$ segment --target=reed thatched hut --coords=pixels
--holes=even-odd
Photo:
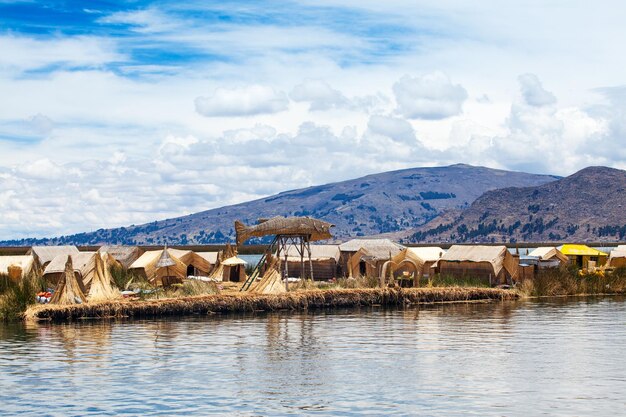
[[[569,258],[565,255],[556,247],[539,247],[536,248],[523,258],[524,263],[536,266],[537,269],[556,268],[569,264]]]
[[[564,244],[558,249],[569,258],[572,265],[576,265],[578,268],[585,269],[592,269],[598,266],[605,265],[608,259],[609,254],[582,244]]]
[[[166,286],[176,282],[182,282],[187,275],[187,266],[177,257],[185,254],[190,251],[181,251],[174,249],[165,248],[161,250],[147,251],[138,258],[131,266],[129,270],[148,280],[151,284],[159,286],[166,285]]]
[[[517,280],[519,271],[519,261],[508,250],[505,246],[485,246],[453,245],[442,257],[438,262],[439,273],[443,276],[449,276],[457,278],[463,278],[467,277],[483,279],[491,285],[510,284]]]
[[[340,245],[340,264],[345,274],[349,277],[357,277],[361,276],[372,277],[379,277],[382,272],[383,264],[398,254],[405,247],[388,239],[354,239]]]
[[[417,268],[417,274],[421,277],[428,277],[435,274],[437,261],[442,257],[445,252],[441,247],[431,246],[433,247],[409,247],[404,249],[391,259],[394,274],[408,272],[410,272],[414,264]]]
[[[96,272],[96,257],[98,256],[96,252],[78,252],[80,253],[69,255],[58,255],[47,265],[44,271],[43,276],[46,281],[56,286],[65,272],[68,257],[71,258],[72,264],[78,281],[84,293],[89,291],[93,278]]]
[[[186,276],[200,276],[207,277],[213,268],[215,263],[212,264],[209,260],[211,258],[203,256],[193,251],[187,250],[174,250],[173,248],[172,252],[178,259],[186,265]]]
[[[22,255],[20,256],[0,256],[0,274],[7,274],[12,281],[16,282],[23,278],[35,270],[35,264],[34,257],[30,255]]]
[[[80,252],[76,246],[71,246],[34,246],[30,248],[27,254],[33,256],[37,266],[40,270],[44,270],[47,265],[57,256],[61,255],[65,255],[65,256],[78,254]]]
[[[611,251],[608,261],[608,266],[618,268],[621,267],[626,267],[626,245],[620,245],[615,249]]]
[[[209,278],[218,281],[244,282],[247,278],[245,268],[246,262],[238,257],[237,249],[228,244],[224,250],[219,252],[217,258],[217,263],[209,275]]]
[[[145,251],[137,246],[110,245],[106,245],[99,248],[98,252],[103,253],[107,253],[114,259],[118,262],[121,267],[125,269],[129,269],[130,267]]]
[[[287,269],[290,277],[310,277],[311,265],[313,270],[313,280],[329,280],[338,276],[338,263],[340,256],[339,245],[310,245],[311,253],[311,264],[310,266],[308,254],[305,249],[303,258],[299,252],[299,248],[293,245],[286,247],[287,259]],[[285,268],[285,260],[284,258],[279,260],[283,271]],[[304,262],[304,270],[302,270],[302,259]]]

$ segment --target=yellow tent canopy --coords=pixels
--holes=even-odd
[[[573,256],[608,256],[608,254],[582,244],[563,244],[559,249],[564,255]]]

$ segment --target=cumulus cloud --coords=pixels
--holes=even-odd
[[[551,105],[556,103],[556,97],[550,92],[544,89],[539,79],[535,74],[528,73],[519,76],[518,78],[522,95],[526,104],[536,107]]]
[[[310,102],[310,110],[314,111],[345,107],[350,105],[349,100],[340,92],[334,89],[327,83],[321,80],[313,80],[309,79],[295,86],[290,94],[290,98],[297,102]]]
[[[393,85],[393,90],[398,106],[396,112],[410,119],[418,119],[435,120],[447,118],[461,113],[463,104],[468,96],[467,92],[461,85],[452,83],[448,76],[440,72],[436,72],[422,76],[413,77],[405,75]]]
[[[253,85],[245,87],[231,89],[221,88],[217,88],[211,96],[203,97],[197,97],[195,100],[195,107],[197,112],[202,115],[207,117],[232,116],[245,116],[276,113],[287,109],[289,102],[285,94],[267,86],[257,85]]]
[[[395,141],[410,144],[416,144],[417,142],[414,129],[408,121],[399,118],[376,115],[370,117],[368,124],[368,129],[373,133],[385,136]]]

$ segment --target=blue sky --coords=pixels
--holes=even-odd
[[[256,198],[280,191],[406,167],[468,163],[500,168],[566,175],[591,164],[626,168],[626,108],[623,46],[625,7],[619,2],[517,1],[513,2],[485,1],[475,4],[452,1],[375,1],[209,2],[141,1],[41,2],[0,1],[0,239],[57,235],[151,221]]]

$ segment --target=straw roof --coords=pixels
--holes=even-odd
[[[156,266],[159,268],[174,266],[176,265],[176,263],[171,257],[167,249],[164,249],[161,254],[158,261],[157,260]]]
[[[62,274],[65,270],[68,256],[71,258],[74,271],[78,272],[80,275],[83,287],[87,290],[89,289],[92,280],[95,273],[96,263],[95,265],[96,252],[78,252],[80,253],[70,255],[58,255],[47,265],[44,271],[44,277],[54,274]]]
[[[77,280],[72,263],[72,257],[68,255],[66,259],[65,267],[60,280],[50,301],[51,304],[59,304],[63,305],[80,304],[87,301],[85,296]]]
[[[196,254],[204,259],[212,265],[216,264],[218,260],[218,253],[220,252],[196,252]]]
[[[457,245],[452,245],[439,261],[454,262],[458,263],[465,262],[477,263],[484,262],[492,265],[495,275],[498,275],[505,265],[505,259],[507,256],[512,257],[506,246],[485,246],[477,245],[473,246]],[[516,271],[509,270],[509,274],[513,275]]]
[[[563,254],[571,256],[608,256],[608,254],[604,252],[598,250],[582,244],[563,244],[559,249]]]
[[[625,245],[624,249],[620,249],[620,248],[612,250],[610,253],[610,259],[621,258],[626,258],[626,247]]]
[[[542,260],[549,260],[555,258],[563,262],[568,262],[568,258],[560,251],[555,247],[538,247],[528,254],[529,257],[536,257]]]
[[[33,256],[29,255],[24,255],[22,256],[0,256],[0,274],[9,274],[9,267],[18,266],[21,270],[21,276],[23,277],[27,275],[32,271],[34,264],[34,260]]]
[[[311,253],[311,260],[316,261],[330,260],[333,259],[336,261],[339,259],[340,255],[339,245],[310,245]],[[287,259],[288,261],[292,262],[296,261],[299,262],[301,258],[299,252],[299,248],[294,245],[290,245],[286,247]],[[308,260],[308,254],[305,247],[304,254],[305,261]]]
[[[146,278],[152,283],[158,285],[162,284],[162,278],[167,275],[183,279],[186,277],[187,267],[175,254],[185,254],[190,251],[181,251],[167,248],[167,254],[164,255],[165,250],[147,251],[143,254],[133,263],[129,269],[143,272]],[[163,258],[163,262],[169,263],[171,261],[175,263],[170,266],[158,266],[159,261]]]
[[[431,246],[433,247],[412,247],[406,248],[407,253],[410,253],[411,255],[420,259],[424,262],[434,262],[440,259],[446,251],[439,247]]]
[[[339,245],[340,252],[356,252],[363,248],[368,256],[375,259],[389,259],[399,253],[405,247],[388,239],[354,239]]]
[[[248,263],[242,259],[235,256],[232,257],[227,259],[221,262],[221,265],[228,266],[241,265],[245,265]]]
[[[107,253],[113,257],[117,261],[123,266],[121,267],[128,269],[132,263],[136,260],[142,255],[144,251],[137,246],[108,245],[106,245],[99,248],[98,252],[103,253]]]
[[[52,261],[56,256],[63,255],[67,256],[68,255],[78,254],[79,252],[76,246],[34,246],[29,250],[28,254],[33,255],[38,261],[41,266],[46,266],[46,264]]]

